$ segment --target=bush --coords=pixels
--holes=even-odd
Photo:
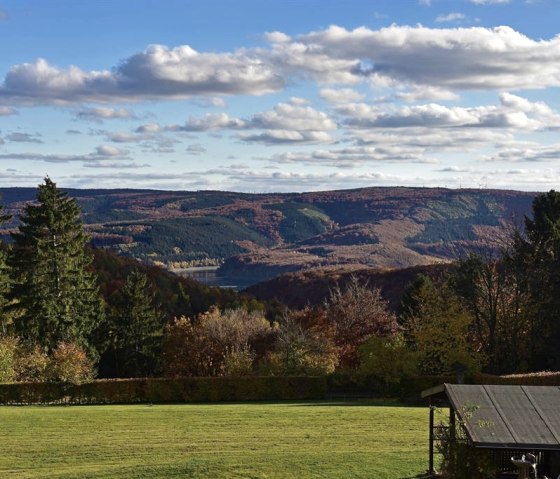
[[[450,427],[442,427],[438,428],[439,433],[436,438],[437,449],[440,454],[442,459],[441,466],[441,476],[446,479],[495,479],[498,468],[494,459],[492,450],[475,448],[470,445],[464,428],[460,419],[456,424],[454,430]],[[462,412],[462,417],[466,417],[473,412],[466,410]],[[486,427],[482,423],[479,427]]]
[[[17,379],[18,382],[37,382],[44,381],[47,379],[49,364],[49,359],[45,352],[37,345],[25,345],[20,347],[17,354],[15,367]]]
[[[53,381],[58,381],[68,383],[79,384],[91,380],[94,376],[94,370],[92,361],[87,356],[85,352],[74,343],[68,343],[60,342],[53,352],[49,362],[49,378]]]
[[[398,384],[402,379],[416,376],[418,372],[417,361],[417,354],[409,349],[402,334],[398,334],[392,337],[370,337],[360,349],[360,373],[366,375],[372,375],[380,379],[388,389],[390,385]]]

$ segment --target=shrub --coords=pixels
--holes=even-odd
[[[330,334],[323,334],[322,330],[315,325],[305,324],[302,320],[302,312],[293,312],[287,314],[279,326],[274,351],[269,354],[264,368],[269,374],[278,375],[322,375],[332,373],[338,364],[338,351],[331,339]]]
[[[248,312],[243,309],[238,309],[221,311],[217,308],[212,308],[207,312],[198,316],[195,320],[183,317],[166,327],[163,352],[163,363],[165,375],[170,377],[187,376],[217,376],[226,374],[226,361],[228,355],[246,348],[256,354],[257,347],[270,343],[275,334],[275,329],[263,316],[261,312]]]
[[[453,430],[451,427],[442,427],[438,428],[437,443],[437,449],[441,456],[442,460],[440,468],[442,477],[446,479],[494,479],[498,470],[491,450],[474,448],[469,444],[462,421],[458,420]],[[461,417],[468,417],[473,411],[464,410]],[[478,427],[488,427],[482,424]]]
[[[92,362],[87,356],[85,352],[74,343],[70,343],[60,342],[53,351],[52,355],[49,361],[49,378],[54,381],[77,384],[91,380],[94,376],[94,370]]]
[[[45,352],[37,345],[22,345],[19,350],[16,357],[16,362],[15,366],[17,379],[18,382],[35,382],[46,381],[48,374],[47,374],[49,363],[49,359]]]
[[[245,376],[253,374],[253,365],[256,358],[256,354],[247,344],[237,347],[233,347],[227,350],[224,360],[224,374],[227,376]]]
[[[360,373],[366,375],[372,375],[382,380],[386,387],[399,383],[403,378],[412,377],[418,373],[417,360],[417,355],[407,347],[406,343],[402,334],[398,334],[392,337],[370,337],[360,349]]]
[[[0,336],[0,383],[9,383],[16,380],[16,371],[15,367],[17,350],[19,342],[17,338],[8,336]]]

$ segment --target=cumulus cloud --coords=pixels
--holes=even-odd
[[[241,94],[259,95],[280,90],[285,82],[263,58],[241,51],[230,53],[216,53],[198,52],[186,45],[172,48],[162,45],[151,45],[144,51],[123,60],[114,69],[99,71],[85,71],[76,66],[62,68],[49,64],[46,59],[40,58],[33,63],[25,63],[12,66],[8,72],[0,89],[0,101],[27,104],[36,104],[86,102],[134,101],[149,99],[183,99],[201,95],[206,96]]]
[[[242,141],[249,142],[259,142],[267,144],[284,143],[320,143],[333,141],[329,133],[337,128],[336,122],[325,113],[308,106],[306,100],[293,96],[288,102],[279,103],[270,110],[258,113],[246,119],[234,118],[225,113],[208,113],[200,117],[191,117],[183,125],[162,125],[155,123],[138,126],[135,134],[127,133],[112,134],[112,141],[125,142],[140,141],[143,135],[170,132],[214,132],[224,130],[261,130],[260,132],[239,134]]]
[[[83,107],[75,113],[76,118],[83,120],[99,122],[110,119],[135,119],[137,118],[135,114],[129,110],[122,108],[99,107],[91,108]]]
[[[411,127],[440,128],[462,127],[469,128],[508,128],[529,131],[535,131],[560,127],[560,114],[542,102],[532,102],[524,98],[507,93],[501,93],[499,106],[455,107],[449,107],[434,103],[397,108],[385,109],[379,106],[360,103],[355,103],[338,106],[337,111],[346,117],[346,124],[352,128],[407,128]]]
[[[243,134],[239,137],[246,142],[258,142],[268,144],[297,143],[328,143],[332,141],[331,137],[327,132],[313,131],[299,131],[274,129],[276,130],[268,130],[264,132],[251,134]]]
[[[525,146],[520,146],[503,149],[496,154],[486,159],[487,161],[496,162],[503,162],[512,163],[527,162],[531,163],[536,162],[543,162],[556,161],[560,160],[560,144],[548,145],[529,144]]]
[[[191,99],[222,108],[222,95],[258,95],[280,91],[291,82],[307,79],[323,84],[355,85],[366,81],[377,87],[393,87],[400,84],[426,86],[444,91],[475,90],[518,90],[560,86],[560,37],[544,40],[535,40],[509,27],[435,28],[395,25],[375,30],[364,27],[349,30],[335,25],[325,29],[294,37],[278,32],[268,33],[265,38],[271,43],[265,48],[237,50],[232,52],[199,52],[187,45],[172,48],[164,45],[153,45],[107,69],[86,71],[77,66],[58,67],[41,58],[34,62],[12,65],[0,86],[0,104],[11,105],[67,104],[89,102],[125,102],[155,99]],[[459,12],[440,17],[440,21],[456,21],[462,19]],[[86,117],[102,117],[106,113],[84,112]],[[106,118],[120,117],[124,113],[108,112]]]
[[[106,157],[110,157],[127,156],[129,153],[129,151],[124,149],[119,148],[109,145],[101,145],[96,147],[96,152],[99,156]]]
[[[261,113],[255,114],[251,119],[249,123],[251,128],[271,129],[278,130],[313,131],[326,131],[336,129],[336,123],[325,113],[308,106],[301,106],[290,103],[280,103],[271,110]]]
[[[163,127],[164,131],[176,131],[197,132],[212,131],[224,129],[238,129],[243,128],[247,125],[244,121],[236,118],[231,118],[227,113],[209,113],[201,117],[195,117],[188,119],[184,125],[174,125]]]
[[[297,64],[312,77],[317,73],[326,73],[333,80],[352,82],[364,77],[377,77],[378,81],[385,79],[413,84],[434,86],[450,90],[467,90],[543,88],[560,85],[560,36],[549,40],[534,40],[506,26],[491,28],[476,27],[435,29],[421,26],[392,26],[376,30],[363,27],[351,30],[336,26],[302,36],[297,42],[274,44],[274,51],[282,52],[286,56],[297,56]]]

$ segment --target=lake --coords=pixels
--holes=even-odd
[[[262,280],[260,278],[244,276],[237,276],[223,275],[219,273],[219,267],[215,266],[209,266],[207,267],[197,267],[173,270],[175,273],[182,276],[191,278],[203,284],[210,286],[218,286],[224,288],[229,288],[237,290],[242,290]]]

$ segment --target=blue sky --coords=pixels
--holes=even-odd
[[[252,192],[285,192],[393,185],[504,188],[540,191],[557,188],[560,168],[560,13],[557,0],[335,0],[199,0],[0,1],[0,186],[35,186],[47,174],[61,186],[106,188],[219,189]]]

